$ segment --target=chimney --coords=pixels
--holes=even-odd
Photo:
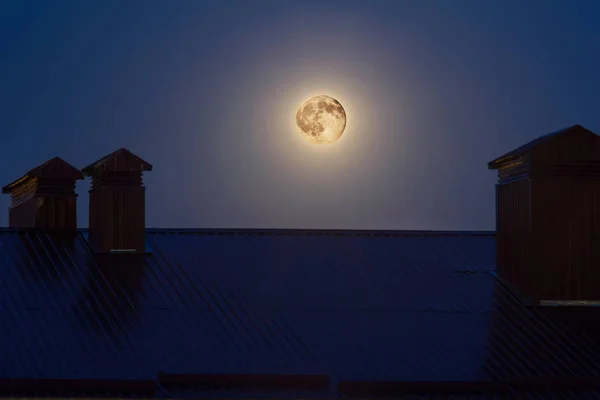
[[[152,165],[123,148],[106,156],[83,169],[84,176],[91,176],[91,185],[89,203],[89,227],[88,242],[93,251],[97,253],[112,253],[116,252],[139,253],[145,253],[145,188],[142,182],[142,172],[152,170]]]
[[[11,194],[12,201],[9,210],[9,226],[16,228],[27,228],[76,230],[76,206],[75,181],[83,179],[82,173],[60,158],[56,157],[31,170],[23,176],[2,188],[2,192]]]
[[[600,137],[579,125],[571,127],[540,137],[488,163],[489,169],[498,170],[498,182],[496,186],[496,255],[498,277],[535,305],[549,305],[588,304],[600,301],[600,206]]]

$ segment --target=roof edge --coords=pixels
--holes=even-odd
[[[178,234],[201,235],[283,235],[316,236],[324,235],[335,236],[495,236],[496,232],[492,231],[432,230],[363,230],[341,229],[280,229],[258,228],[150,228],[145,230],[149,234]],[[41,229],[0,227],[0,232],[46,232],[47,230]],[[77,231],[83,233],[88,232],[88,228],[78,228]]]
[[[84,178],[82,172],[69,163],[63,159],[57,156],[35,167],[28,171],[26,175],[35,178],[40,178],[43,170],[54,163],[60,163],[67,167],[71,174],[70,178],[74,180],[83,180]]]
[[[147,233],[154,233],[158,234],[163,233],[200,234],[236,234],[247,235],[260,234],[287,235],[333,235],[356,236],[375,236],[379,235],[384,236],[484,236],[495,235],[495,231],[473,231],[451,230],[389,230],[367,229],[298,229],[264,228],[188,228],[181,229],[170,228],[147,228]]]
[[[148,162],[133,153],[129,150],[125,148],[121,148],[106,155],[92,163],[81,169],[84,176],[89,176],[93,175],[94,171],[101,165],[105,164],[109,160],[114,157],[122,153],[128,154],[130,156],[136,159],[140,163],[141,167],[140,172],[148,171],[152,171],[153,166]]]
[[[42,171],[50,165],[54,163],[60,163],[67,167],[70,172],[69,176],[66,177],[75,181],[84,179],[84,176],[82,172],[61,158],[59,157],[54,157],[31,169],[25,174],[2,187],[2,193],[7,194],[11,193],[18,186],[32,179],[37,179],[42,178]],[[64,174],[61,178],[65,178]]]
[[[2,193],[4,194],[8,194],[12,193],[13,189],[23,183],[34,178],[30,177],[27,173],[21,177],[16,179],[2,187]]]
[[[595,136],[599,138],[595,133],[579,124],[577,124],[539,136],[512,150],[496,158],[488,163],[488,169],[492,170],[499,169],[504,164],[509,161],[519,157],[535,147],[551,140],[561,135],[576,131],[581,132]]]

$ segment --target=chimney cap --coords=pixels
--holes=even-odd
[[[84,179],[83,173],[65,161],[58,157],[55,157],[47,161],[30,170],[26,174],[3,187],[2,189],[2,193],[10,193],[15,189],[32,179],[36,178],[39,179],[46,178],[72,180],[80,180]]]
[[[83,174],[86,176],[92,176],[97,169],[103,169],[111,171],[126,171],[137,172],[152,171],[152,165],[146,161],[140,158],[125,148],[122,148],[105,156],[93,163],[82,169]]]
[[[488,169],[499,169],[502,165],[507,163],[524,154],[528,153],[535,148],[559,136],[577,134],[591,135],[598,139],[600,139],[597,135],[582,126],[577,124],[548,134],[543,135],[499,157],[488,163]]]

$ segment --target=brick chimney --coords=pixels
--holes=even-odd
[[[83,169],[84,176],[91,176],[91,184],[89,204],[89,229],[88,242],[95,253],[127,252],[132,253],[145,253],[145,188],[142,181],[142,172],[152,170],[152,165],[123,148],[106,156]]]
[[[579,125],[570,127],[538,138],[488,163],[489,169],[498,170],[498,182],[496,186],[496,237],[497,271],[499,278],[509,284],[516,292],[536,305],[553,303],[568,304],[572,301],[582,304],[588,301],[600,301],[600,204],[600,137]]]
[[[76,206],[75,181],[83,179],[82,173],[60,158],[56,157],[31,170],[23,176],[2,188],[2,193],[11,193],[12,201],[9,210],[9,226],[17,228],[29,228],[75,230],[77,226],[76,219]]]

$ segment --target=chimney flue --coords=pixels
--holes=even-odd
[[[123,148],[106,156],[82,170],[85,176],[91,177],[91,185],[89,203],[89,227],[88,242],[95,253],[145,253],[145,188],[142,181],[142,172],[152,171],[152,165]]]
[[[500,278],[506,282],[535,305],[554,304],[583,304],[600,301],[600,196],[600,137],[579,125],[575,126],[540,137],[488,163],[488,168],[498,170],[498,182],[496,186],[496,245],[497,271]]]
[[[30,228],[60,230],[76,230],[76,200],[75,187],[76,181],[84,178],[81,172],[60,158],[56,157],[31,170],[23,176],[2,188],[2,193],[10,193],[12,198],[11,205],[9,209],[9,226],[16,228]]]

